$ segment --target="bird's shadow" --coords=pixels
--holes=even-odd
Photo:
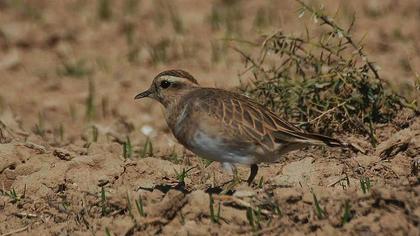
[[[150,189],[148,188],[140,188],[142,187],[138,188],[149,191],[153,191],[155,189],[165,194],[171,190],[176,190],[181,192],[185,194],[189,194],[193,191],[187,187],[184,182],[180,182],[175,185],[171,184],[159,184]],[[232,195],[237,191],[233,189],[226,190],[228,189],[223,188],[223,186],[216,186],[214,187],[209,187],[205,189],[203,189],[205,193],[212,194],[216,194],[218,195],[223,193],[223,195]]]
[[[232,189],[226,191],[226,189],[225,189],[220,186],[215,186],[217,187],[210,187],[205,190],[206,193],[211,194],[216,194],[218,195],[222,193],[225,195],[232,195],[234,194],[236,190],[232,190]]]
[[[173,184],[158,184],[154,186],[152,187],[154,188],[144,188],[140,187],[137,189],[140,189],[152,192],[152,191],[156,189],[165,194],[171,190],[176,190],[181,192],[185,194],[188,194],[192,192],[192,190],[187,188],[184,182],[180,182],[175,185]]]

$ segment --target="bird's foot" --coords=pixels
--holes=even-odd
[[[250,167],[250,174],[248,179],[247,180],[248,185],[250,186],[255,178],[257,174],[258,170],[258,165],[256,164],[252,164]]]
[[[228,194],[229,192],[233,192],[234,190],[242,181],[239,177],[237,172],[236,169],[235,169],[232,180],[227,181],[226,183],[222,184],[223,188],[223,192],[222,190],[221,194]]]

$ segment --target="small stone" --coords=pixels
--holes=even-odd
[[[278,186],[285,187],[292,187],[296,184],[290,176],[282,175],[278,175],[280,176],[276,176],[272,181]]]
[[[46,152],[46,148],[44,146],[40,145],[30,142],[26,142],[24,145],[25,147],[35,150],[40,154],[42,154]]]
[[[179,191],[175,190],[169,190],[166,194],[162,201],[158,202],[157,203],[150,206],[150,216],[153,217],[163,217],[167,219],[173,219],[176,215],[182,208],[187,202],[188,200],[185,196],[185,194]]]
[[[98,182],[98,186],[101,187],[102,187],[109,183],[109,180],[105,179],[100,179]]]
[[[306,183],[310,182],[310,178],[316,174],[313,162],[314,158],[308,157],[307,158],[289,163],[283,167],[282,174],[279,175],[272,178],[272,182],[278,186],[283,186],[287,187],[292,186],[297,186],[301,183]]]
[[[375,154],[381,158],[382,159],[386,159],[390,157],[392,157],[396,155],[400,152],[406,151],[411,141],[416,133],[414,132],[409,128],[406,129],[402,130],[394,134],[388,139],[385,141],[381,143],[376,147]]]
[[[239,190],[237,191],[232,195],[239,198],[242,198],[251,197],[255,195],[255,192],[252,190]]]
[[[68,161],[74,158],[75,157],[74,154],[67,150],[60,148],[56,148],[55,150],[54,148],[53,155],[55,156],[62,160],[64,160]]]
[[[141,131],[144,135],[149,136],[154,132],[154,128],[152,126],[148,125],[145,125],[141,127]]]
[[[144,190],[153,191],[153,189],[154,189],[156,185],[153,180],[149,179],[141,179],[136,181],[137,190]]]

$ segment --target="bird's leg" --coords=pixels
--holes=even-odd
[[[223,183],[222,186],[236,182],[238,174],[236,166],[234,164],[227,162],[223,162],[219,164],[221,165],[221,167],[230,175],[232,176],[232,179],[227,181],[228,182]]]
[[[256,164],[252,164],[250,167],[250,173],[249,177],[247,181],[248,185],[252,185],[251,184],[255,178],[257,174],[258,170],[258,165]]]
[[[227,162],[223,162],[219,164],[221,165],[221,166],[228,174],[233,175],[234,175],[235,172],[237,172],[236,167],[234,164]]]
[[[237,169],[235,165],[231,163],[224,162],[220,164],[228,173],[232,175],[232,179],[222,184],[222,186],[225,186],[223,192],[222,190],[221,194],[226,194],[237,186],[241,181],[238,175],[238,173]]]

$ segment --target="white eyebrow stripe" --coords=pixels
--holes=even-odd
[[[174,76],[164,75],[166,76],[162,76],[162,78],[170,82],[179,82],[193,84],[196,84],[194,83],[188,79],[186,78]]]

